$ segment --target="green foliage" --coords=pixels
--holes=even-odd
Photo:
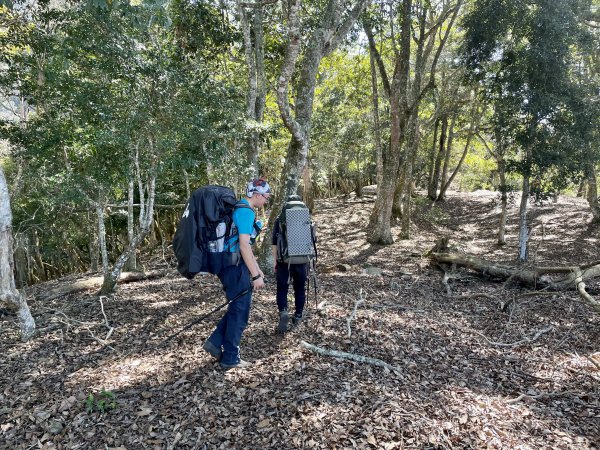
[[[111,410],[116,409],[117,405],[116,398],[115,394],[111,391],[106,391],[103,389],[98,394],[90,393],[86,399],[84,403],[86,411],[89,414],[96,412],[103,414]]]
[[[206,42],[203,51],[181,53],[165,2],[86,2],[76,2],[67,9],[55,9],[41,3],[21,14],[4,9],[0,11],[8,27],[0,29],[1,64],[0,87],[3,98],[15,99],[29,111],[26,117],[7,117],[0,124],[0,137],[9,140],[16,167],[22,168],[22,190],[14,201],[15,229],[29,236],[29,242],[40,241],[45,244],[35,250],[69,259],[64,253],[65,240],[84,255],[94,235],[95,221],[88,199],[115,202],[126,200],[128,179],[135,172],[130,160],[135,153],[140,158],[139,175],[142,181],[154,170],[158,176],[158,198],[181,203],[185,196],[184,170],[188,171],[191,187],[207,183],[209,165],[216,174],[226,173],[244,161],[230,151],[243,125],[243,94],[223,73],[215,75],[217,44]],[[125,234],[126,222],[113,215],[110,233]],[[117,240],[109,240],[113,251],[118,252]],[[211,46],[214,51],[208,58],[206,50]]]
[[[592,118],[599,116],[593,88],[584,88],[573,75],[579,65],[576,55],[587,50],[592,39],[590,34],[582,25],[581,15],[589,8],[589,1],[579,0],[522,2],[515,0],[477,0],[463,23],[466,30],[463,52],[463,58],[470,80],[481,84],[484,100],[494,105],[493,125],[495,134],[502,139],[504,146],[521,150],[510,157],[507,168],[535,180],[540,189],[558,190],[564,188],[568,180],[577,178],[584,166],[583,161],[588,153],[585,146],[598,123]]]

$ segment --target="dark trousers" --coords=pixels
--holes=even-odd
[[[248,290],[245,294],[230,303],[226,312],[209,338],[212,344],[219,348],[223,347],[223,354],[221,362],[225,364],[232,365],[236,364],[240,361],[239,347],[243,332],[248,323],[250,311],[252,293],[250,289],[250,279],[249,272],[244,263],[225,268],[219,275],[227,300],[233,299],[243,291]]]
[[[295,302],[295,316],[301,317],[302,315],[306,299],[305,287],[307,278],[308,264],[291,264],[288,269],[288,264],[278,261],[276,274],[277,286],[277,293],[276,295],[278,310],[281,311],[288,308],[288,303],[287,298],[289,286],[288,282],[291,277],[294,292]]]

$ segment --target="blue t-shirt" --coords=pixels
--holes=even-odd
[[[230,238],[226,247],[231,252],[239,252],[239,234],[247,234],[252,236],[255,231],[255,214],[249,203],[245,198],[240,201],[249,206],[248,208],[244,207],[236,207],[232,216],[235,227],[238,233]]]
[[[255,215],[253,209],[250,207],[249,208],[243,207],[235,208],[233,215],[233,221],[237,228],[239,234],[247,234],[251,235],[254,230],[254,225]],[[249,203],[246,199],[242,199],[240,202],[250,206]]]

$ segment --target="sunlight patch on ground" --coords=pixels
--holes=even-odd
[[[179,301],[177,300],[174,300],[170,301],[161,301],[148,304],[147,307],[156,309],[168,307],[173,306],[179,303]]]

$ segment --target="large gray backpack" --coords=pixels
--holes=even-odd
[[[277,241],[278,256],[278,260],[282,261],[287,264],[299,264],[308,263],[317,257],[316,246],[316,239],[314,225],[311,220],[310,211],[298,196],[289,196],[285,204],[279,217],[280,229],[279,237]]]

